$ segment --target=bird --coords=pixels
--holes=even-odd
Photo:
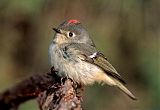
[[[132,99],[135,100],[137,99],[125,86],[126,83],[121,76],[116,70],[109,62],[108,60],[102,52],[98,51],[92,39],[87,31],[82,25],[80,21],[75,19],[71,19],[63,22],[56,28],[52,28],[55,32],[55,34],[49,47],[49,56],[51,64],[58,72],[57,75],[61,77],[66,77],[71,79],[75,82],[79,84],[86,85],[91,85],[95,83],[95,82],[107,84],[110,86],[117,87]]]

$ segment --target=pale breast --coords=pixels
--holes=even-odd
[[[57,44],[53,42],[53,44],[52,42],[49,48],[49,54],[51,66],[54,66],[55,69],[59,71],[61,71],[62,68],[65,68],[63,67],[65,62],[64,62],[62,54],[60,51],[60,50]]]
[[[103,70],[102,70],[98,67],[97,66],[87,62],[83,61],[77,57],[66,57],[68,56],[63,54],[66,54],[60,49],[59,48],[56,44],[52,43],[50,46],[49,51],[49,53],[51,64],[55,69],[59,71],[58,74],[59,76],[63,76],[68,77],[72,79],[76,82],[80,83],[85,84],[85,85],[94,83],[95,81],[99,82],[103,81],[109,84],[112,83],[112,79],[105,74]]]
[[[59,74],[58,75],[62,76],[66,76],[74,80],[74,81],[86,84],[93,83],[94,81],[94,77],[95,79],[94,73],[98,72],[99,71],[103,71],[101,70],[96,66],[80,60],[81,59],[76,58],[70,59],[72,58],[64,58],[63,52],[62,52],[56,44],[52,43],[50,46],[49,51],[50,61],[52,66],[59,71]]]

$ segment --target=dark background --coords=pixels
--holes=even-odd
[[[56,27],[65,20],[70,19],[78,19],[86,27],[94,41],[98,49],[102,51],[117,70],[128,83],[127,86],[138,98],[136,102],[131,100],[125,95],[117,89],[107,86],[108,85],[101,86],[97,84],[93,86],[87,87],[84,97],[83,107],[87,110],[156,110],[160,110],[160,50],[159,46],[160,40],[160,0],[0,0],[0,92],[14,85],[29,75],[36,73],[45,73],[49,71],[50,66],[48,58],[48,49],[54,34],[52,27]],[[20,106],[20,110],[34,110],[38,109],[37,102],[35,100],[24,103]]]

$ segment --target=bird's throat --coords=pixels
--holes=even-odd
[[[62,44],[67,43],[67,39],[65,35],[61,34],[56,34],[54,41],[55,42],[59,45]]]

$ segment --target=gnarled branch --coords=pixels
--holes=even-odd
[[[69,79],[64,78],[64,80],[56,75],[57,70],[56,72],[52,69],[51,68],[51,72],[44,74],[36,74],[27,78],[13,87],[5,91],[4,93],[0,94],[0,109],[7,110],[17,110],[18,106],[22,103],[28,100],[33,99],[38,97],[38,99],[39,105],[41,110],[64,110],[81,110],[81,95],[76,91],[81,90],[82,87],[81,86],[77,86]]]

